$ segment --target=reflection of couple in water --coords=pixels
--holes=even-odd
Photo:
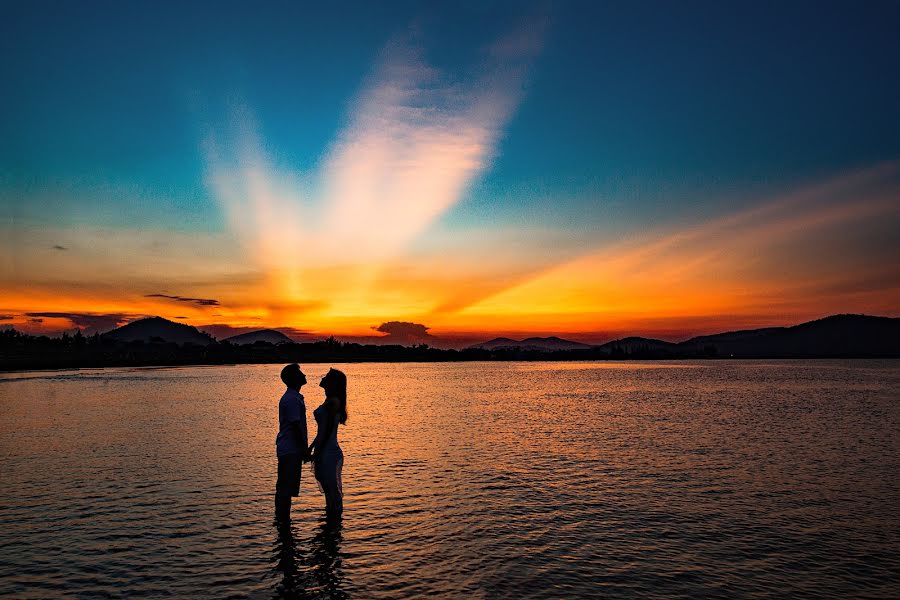
[[[287,388],[279,403],[279,430],[276,440],[278,471],[275,498],[275,514],[277,523],[285,524],[290,522],[291,498],[299,495],[302,466],[303,462],[313,462],[314,472],[320,490],[325,495],[327,516],[339,517],[343,511],[341,474],[343,462],[343,453],[339,445],[337,435],[339,425],[345,424],[347,419],[347,376],[339,370],[330,369],[319,384],[325,392],[325,400],[313,413],[317,426],[317,435],[308,447],[305,403],[300,388],[308,382],[297,364],[289,364],[282,369],[281,378]]]
[[[320,519],[319,527],[307,544],[298,544],[293,527],[289,524],[279,527],[273,556],[274,570],[280,574],[280,579],[273,590],[276,598],[302,598],[309,597],[348,598],[347,593],[341,589],[342,577],[340,548],[341,538],[341,520],[326,516]]]

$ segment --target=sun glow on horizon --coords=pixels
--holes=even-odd
[[[867,264],[853,235],[838,246],[834,242],[863,222],[889,236],[896,221],[900,163],[887,163],[802,188],[748,209],[680,227],[648,231],[623,242],[601,245],[598,249],[554,261],[510,279],[498,289],[491,270],[509,266],[505,259],[495,263],[475,246],[473,253],[354,264],[308,266],[281,271],[264,263],[235,273],[231,278],[217,275],[204,285],[184,284],[193,295],[126,293],[112,285],[82,285],[77,281],[91,269],[82,260],[72,260],[68,284],[62,281],[5,294],[4,305],[30,307],[4,324],[35,332],[116,326],[141,316],[158,315],[196,325],[238,331],[266,327],[287,327],[302,337],[348,336],[374,339],[383,335],[373,330],[379,323],[394,319],[427,324],[434,339],[470,341],[492,335],[561,335],[594,341],[622,334],[655,334],[676,338],[734,328],[789,324],[848,310],[893,316],[900,305],[900,289],[894,262]],[[123,268],[118,277],[131,275],[133,287],[140,289],[142,279],[160,277],[170,264],[148,261],[142,274]],[[292,276],[316,283],[303,287],[304,301],[290,295]],[[197,241],[175,236],[168,240],[189,253]],[[183,273],[186,283],[202,269],[196,267]],[[99,261],[104,249],[101,242],[93,249]],[[82,321],[64,316],[68,313],[82,315]],[[829,263],[821,263],[822,253],[829,252]],[[172,244],[160,256],[171,256]]]

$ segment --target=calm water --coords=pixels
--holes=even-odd
[[[357,364],[342,366],[350,378],[349,423],[343,428],[345,515],[340,526],[323,522],[323,500],[306,470],[290,536],[278,534],[272,523],[276,406],[282,390],[276,365],[0,374],[0,593],[28,597],[80,596],[305,597],[407,598],[429,595],[474,598],[725,596],[900,597],[900,361],[747,362],[682,363],[563,363]],[[320,403],[321,390],[313,384],[304,388],[309,412]],[[315,384],[328,365],[303,367]]]

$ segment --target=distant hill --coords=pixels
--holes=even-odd
[[[590,345],[563,339],[554,336],[548,337],[532,337],[524,339],[520,343],[521,347],[526,348],[537,348],[551,351],[560,350],[566,350],[589,349]]]
[[[239,345],[253,344],[257,342],[265,342],[273,344],[289,343],[294,342],[288,336],[278,331],[270,329],[263,329],[233,336],[227,338],[221,341]]]
[[[619,351],[631,354],[638,352],[656,352],[677,353],[679,349],[679,344],[656,339],[639,337],[628,337],[608,342],[596,347],[597,349],[610,352]]]
[[[785,331],[787,327],[773,327],[748,330],[740,330],[695,337],[680,343],[683,345],[691,345],[713,343],[727,343],[746,342],[779,331]]]
[[[705,348],[715,348],[718,357],[747,358],[751,357],[782,358],[797,356],[809,357],[876,356],[900,356],[900,318],[845,314],[832,316],[794,326],[740,331],[697,337],[678,344],[679,348],[688,353],[699,351]]]
[[[209,345],[215,343],[215,339],[208,334],[201,332],[192,326],[180,323],[173,322],[160,317],[149,317],[132,322],[103,334],[103,338],[108,339],[127,342],[134,341],[161,341],[182,344]]]
[[[516,347],[519,343],[519,342],[510,338],[499,337],[470,347],[475,348],[490,350],[501,348],[509,348]]]
[[[567,340],[554,336],[548,337],[533,337],[524,339],[519,341],[504,337],[496,338],[484,343],[475,345],[470,347],[487,350],[508,349],[534,350],[547,352],[563,350],[585,350],[592,347],[589,345]]]
[[[836,315],[790,327],[775,327],[734,331],[695,337],[679,343],[643,337],[627,337],[591,347],[557,338],[534,338],[518,341],[507,338],[499,338],[471,347],[486,350],[513,348],[550,352],[557,350],[573,350],[591,348],[602,355],[663,358],[706,357],[763,358],[816,357],[900,357],[900,318],[845,314]]]

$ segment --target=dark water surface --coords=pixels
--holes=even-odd
[[[345,517],[338,526],[323,521],[323,500],[306,470],[290,536],[278,534],[272,523],[279,365],[4,374],[0,381],[0,594],[28,597],[272,597],[405,598],[432,595],[472,598],[623,597],[900,597],[900,361],[716,362],[688,363],[500,363],[343,365],[349,377],[349,421],[340,434],[344,454]],[[321,390],[313,384],[304,388],[309,414],[321,402]],[[316,384],[328,365],[303,367]]]

